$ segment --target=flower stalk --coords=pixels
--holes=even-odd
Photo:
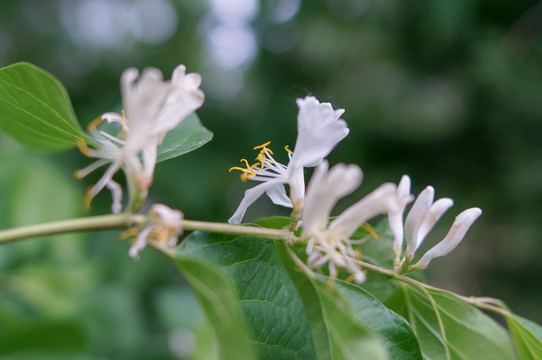
[[[32,225],[0,230],[0,244],[12,242],[30,238],[70,233],[109,230],[124,230],[136,227],[143,227],[149,220],[147,216],[138,214],[110,214],[105,215],[86,217]],[[181,226],[186,231],[194,231],[198,230],[215,233],[258,237],[273,240],[282,240],[292,242],[296,241],[297,237],[287,230],[272,229],[252,226],[234,225],[213,222],[190,220],[181,220]]]

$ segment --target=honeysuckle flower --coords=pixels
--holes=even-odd
[[[147,68],[139,75],[138,69],[130,68],[123,72],[120,83],[124,110],[122,114],[106,113],[91,123],[88,130],[96,145],[96,149],[89,149],[84,142],[80,144],[81,151],[87,156],[99,159],[75,174],[80,179],[103,165],[110,165],[98,182],[87,190],[84,204],[89,205],[91,200],[105,187],[111,189],[113,200],[112,212],[121,211],[122,188],[112,178],[121,167],[126,173],[128,181],[133,183],[138,190],[146,191],[152,182],[157,158],[157,149],[168,131],[174,128],[183,120],[203,104],[204,94],[199,88],[201,77],[196,73],[186,74],[185,65],[178,65],[173,72],[171,81],[164,81],[161,71],[154,68]],[[102,121],[120,124],[121,129],[115,136],[96,128]]]
[[[129,256],[136,260],[139,258],[139,254],[148,244],[163,250],[170,250],[176,247],[178,237],[182,234],[182,227],[181,222],[183,219],[183,214],[181,211],[172,209],[165,205],[161,204],[154,204],[149,213],[149,223],[142,229],[138,233],[133,244],[129,250]]]
[[[306,252],[308,256],[307,265],[312,268],[317,268],[328,262],[330,278],[335,279],[338,274],[338,268],[343,268],[352,274],[352,279],[357,283],[363,283],[366,277],[359,264],[361,253],[351,245],[357,241],[349,239],[363,223],[379,215],[388,214],[396,211],[401,204],[401,199],[398,195],[397,185],[390,183],[383,184],[339,215],[334,221],[328,224],[330,214],[332,209],[339,199],[352,192],[362,181],[362,172],[358,166],[339,164],[328,171],[328,165],[325,161],[317,167],[309,184],[302,216],[303,229],[301,237],[307,239]]]
[[[453,200],[449,198],[442,198],[434,202],[434,187],[428,186],[420,193],[411,208],[407,216],[405,223],[405,236],[407,245],[404,256],[409,264],[412,259],[415,252],[436,223],[441,217],[453,204]]]
[[[398,201],[394,207],[390,211],[388,216],[390,229],[394,236],[394,240],[393,247],[396,259],[399,258],[402,251],[404,234],[403,223],[403,214],[406,207],[414,198],[410,193],[411,181],[408,175],[403,175],[397,187],[397,199]]]
[[[433,258],[443,256],[447,254],[455,248],[461,241],[470,227],[482,212],[479,208],[471,208],[464,211],[458,215],[446,237],[423,256],[418,263],[412,266],[410,265],[416,251],[437,222],[442,216],[453,204],[453,200],[449,198],[444,198],[434,201],[434,195],[435,191],[432,186],[427,186],[417,197],[409,212],[405,221],[404,233],[407,245],[405,250],[404,257],[401,264],[396,264],[398,271],[410,271],[407,269],[424,269]]]
[[[462,240],[469,229],[482,213],[482,210],[478,208],[471,208],[464,211],[457,216],[451,228],[445,238],[440,242],[424,254],[422,258],[412,267],[418,269],[426,269],[431,260],[437,257],[441,257],[446,255],[454,249]]]
[[[345,109],[334,110],[330,103],[320,103],[314,96],[308,96],[303,99],[296,99],[299,110],[297,119],[298,133],[293,153],[287,148],[289,159],[288,165],[283,165],[274,159],[272,150],[268,148],[269,142],[254,148],[260,150],[256,163],[250,165],[247,160],[242,160],[247,168],[236,167],[230,168],[242,171],[241,179],[261,182],[262,183],[246,191],[245,195],[233,216],[229,219],[229,223],[240,223],[248,207],[262,195],[266,192],[274,204],[292,208],[298,212],[302,210],[305,193],[304,168],[317,166],[349,132],[346,122],[340,118]],[[289,185],[289,197],[286,193],[285,185]]]

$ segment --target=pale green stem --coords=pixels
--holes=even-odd
[[[73,219],[19,227],[4,230],[0,230],[0,244],[16,241],[29,238],[68,233],[105,230],[124,230],[134,227],[143,227],[148,220],[147,216],[135,214],[111,214],[105,215]],[[182,220],[182,225],[183,229],[188,231],[197,230],[216,233],[231,234],[264,238],[275,240],[282,240],[293,241],[296,236],[285,230],[281,230],[221,223],[187,220]]]
[[[147,216],[135,214],[111,214],[105,215],[66,220],[20,227],[3,230],[0,230],[0,244],[7,243],[29,238],[68,233],[107,230],[123,230],[135,227],[143,227],[148,221]],[[185,231],[199,230],[208,232],[244,236],[249,236],[274,240],[288,241],[289,244],[294,244],[300,241],[294,234],[286,229],[281,230],[266,228],[200,221],[188,220],[182,220],[182,226]],[[383,274],[397,281],[408,283],[421,289],[438,289],[397,273],[392,270],[383,268],[363,261],[359,261],[360,265],[369,270]],[[495,312],[505,316],[507,312],[505,305],[496,299],[486,298],[468,297],[457,295],[463,300],[477,307]]]
[[[124,229],[143,224],[146,220],[146,216],[130,214],[110,214],[108,215],[96,216],[59,221],[13,228],[0,231],[0,243],[6,243],[29,238],[68,233],[104,230]]]
[[[505,317],[507,313],[506,307],[500,300],[492,298],[482,297],[468,297],[453,293],[458,297],[467,302],[479,308],[497,313]],[[441,289],[428,285],[392,271],[363,261],[359,261],[360,265],[369,270],[386,275],[395,280],[410,284],[421,289],[428,289],[441,290]]]

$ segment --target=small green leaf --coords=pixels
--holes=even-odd
[[[204,127],[201,123],[197,115],[193,113],[179,124],[177,127],[168,132],[164,140],[158,148],[157,162],[159,162],[174,158],[201,147],[212,139],[213,133]]]
[[[84,139],[84,134],[76,118],[66,91],[62,84],[53,76],[47,72],[33,65],[26,63],[19,63],[0,69],[0,127],[20,142],[26,145],[46,150],[55,151],[67,149],[75,147],[79,141]]]
[[[265,359],[311,359],[316,357],[313,342],[305,311],[299,293],[282,265],[273,241],[257,238],[212,234],[201,232],[195,232],[183,240],[176,253],[197,262],[209,262],[218,268],[228,281],[228,285],[235,289],[239,306],[254,335],[260,358]]]
[[[421,290],[406,284],[401,284],[386,303],[389,308],[407,319],[418,338],[424,359],[447,359],[475,360],[479,359],[506,360],[515,359],[514,353],[510,339],[505,329],[473,306],[452,293],[442,290],[425,288]]]
[[[231,284],[220,272],[215,266],[184,255],[181,250],[171,256],[175,263],[186,277],[192,286],[208,322],[210,328],[214,329],[215,337],[220,359],[232,360],[243,359],[257,359],[253,346],[253,340],[237,306],[237,302]]]
[[[506,315],[507,323],[518,353],[522,360],[542,360],[542,327],[539,325],[529,320],[515,314],[510,313]]]

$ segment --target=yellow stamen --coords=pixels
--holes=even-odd
[[[90,132],[97,128],[104,120],[103,121],[102,117],[97,117],[99,118],[96,118],[89,123],[87,127],[87,131]]]
[[[355,279],[355,274],[352,274],[346,278],[345,281],[345,282],[350,283]]]
[[[256,163],[250,166],[246,159],[241,159],[240,161],[245,163],[246,167],[247,168],[237,167],[231,167],[229,170],[230,173],[233,170],[238,170],[242,172],[240,176],[241,180],[245,182],[250,178],[256,176],[256,172],[252,169],[259,164]]]
[[[331,276],[331,274],[327,282],[326,287],[326,288],[328,292],[332,292],[333,290],[333,288],[337,278],[335,277],[337,276]]]
[[[379,239],[379,235],[375,228],[367,223],[363,223],[365,224],[361,225],[361,228],[365,230],[371,234],[375,240],[377,240]]]
[[[121,240],[127,239],[129,238],[133,238],[137,236],[139,232],[139,229],[134,228],[130,228],[130,229],[123,231],[119,236]]]
[[[81,153],[88,157],[91,157],[89,149],[85,141],[81,139],[78,139],[77,141],[77,145]]]
[[[88,187],[85,193],[85,195],[83,199],[82,206],[84,210],[84,211],[88,212],[91,210],[91,206],[90,205],[94,196],[92,193],[93,186],[92,185]]]
[[[293,152],[289,149],[289,145],[287,145],[283,148],[291,155],[293,155]]]
[[[124,110],[121,111],[122,117],[122,131],[125,131],[126,129],[125,123],[126,121],[126,115]]]
[[[73,175],[76,180],[79,180],[83,178],[85,176],[81,175],[83,174],[81,170],[76,170]]]
[[[257,146],[253,148],[254,150],[261,149],[262,149],[268,146],[271,142],[272,141],[269,141],[261,145]]]

